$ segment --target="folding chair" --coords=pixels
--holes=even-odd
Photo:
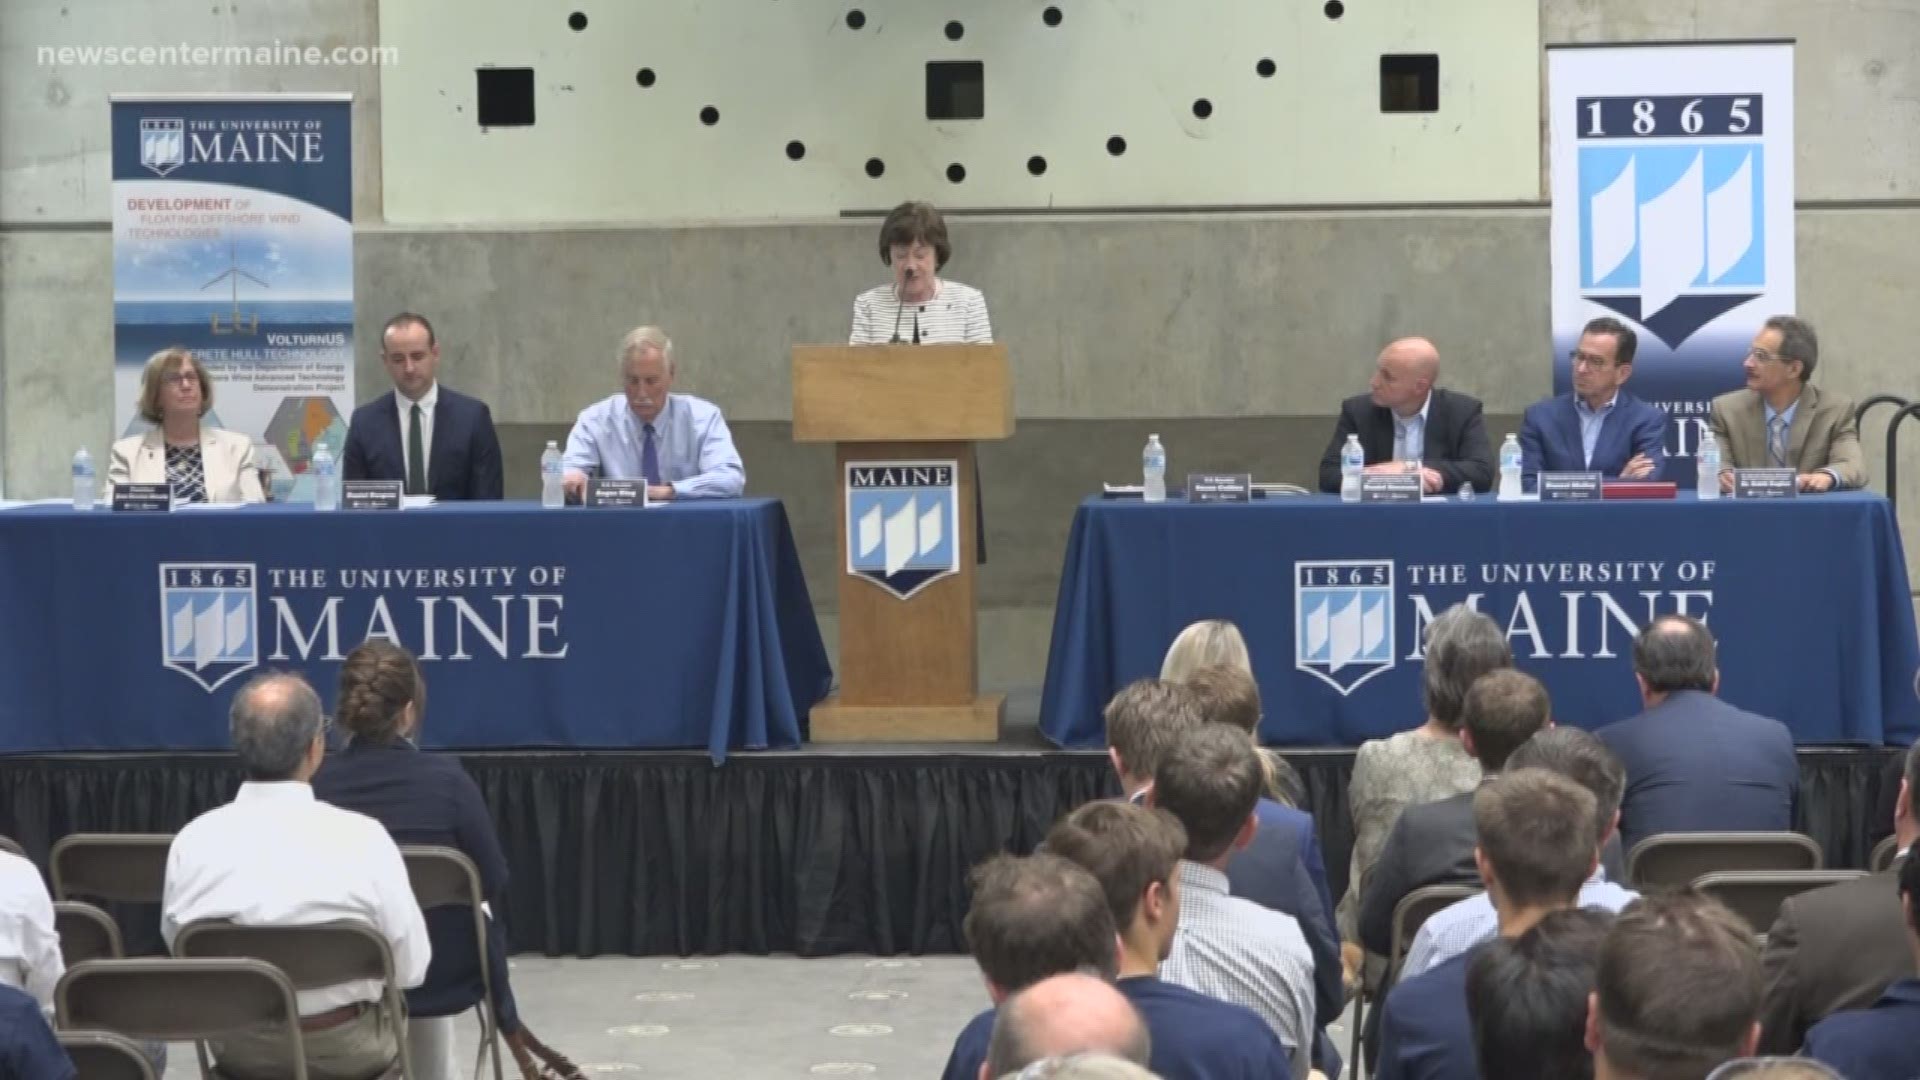
[[[151,1063],[139,1046],[123,1036],[104,1031],[71,1030],[57,1032],[58,1040],[74,1066],[79,1080],[157,1080]]]
[[[72,967],[88,960],[122,958],[125,954],[119,926],[106,912],[90,904],[77,901],[55,901],[54,906],[55,925],[65,966]]]
[[[167,858],[173,838],[172,834],[70,834],[54,844],[50,860],[55,900],[72,900],[80,896],[108,902],[160,903],[163,899]]]
[[[1722,871],[1705,874],[1691,883],[1694,888],[1718,899],[1742,917],[1762,938],[1768,933],[1784,900],[1802,892],[1865,876],[1867,872],[1856,870],[1803,870],[1799,871]]]
[[[503,1080],[502,1053],[495,1017],[495,995],[489,958],[487,918],[483,907],[484,895],[477,867],[465,854],[451,847],[428,845],[404,845],[400,848],[416,900],[423,911],[439,906],[460,905],[471,908],[482,976],[483,998],[476,1005],[482,1027],[474,1074],[479,1077],[490,1051],[494,1080]]]
[[[1869,860],[1869,872],[1879,873],[1891,868],[1898,853],[1897,837],[1890,835],[1878,843],[1871,852]]]
[[[1371,999],[1376,1010],[1396,981],[1400,969],[1419,929],[1430,917],[1452,904],[1481,892],[1478,886],[1459,884],[1441,884],[1422,887],[1404,896],[1396,905],[1392,922],[1391,954],[1379,981],[1374,986],[1364,983],[1355,997],[1347,1067],[1355,1077],[1360,1075],[1360,1048],[1367,1013],[1366,1002]]]
[[[407,1017],[395,979],[390,947],[385,937],[367,923],[347,919],[302,926],[241,926],[222,920],[199,920],[179,929],[172,944],[176,955],[184,959],[217,958],[248,958],[270,964],[285,975],[296,991],[310,991],[361,980],[379,981],[383,987],[381,1006],[399,1042],[397,1076],[412,1080],[406,1034]]]
[[[23,847],[11,838],[4,836],[0,836],[0,851],[23,858],[27,857]]]
[[[1653,835],[1636,844],[1628,857],[1628,879],[1641,891],[1688,885],[1705,874],[1721,871],[1792,871],[1822,869],[1825,860],[1819,843],[1807,835],[1790,832],[1686,832]]]
[[[145,958],[87,961],[66,971],[55,990],[58,1029],[102,1029],[133,1039],[195,1042],[203,1077],[212,1075],[204,1041],[265,1024],[283,1025],[292,1080],[307,1080],[305,1052],[294,989],[284,974],[270,964],[253,959],[199,959]]]

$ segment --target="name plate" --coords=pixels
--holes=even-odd
[[[1365,503],[1419,503],[1423,498],[1422,476],[1418,473],[1364,474],[1361,478],[1360,502]]]
[[[631,508],[647,506],[646,483],[643,479],[616,479],[594,478],[588,480],[586,500],[586,506],[604,508]]]
[[[1795,497],[1798,492],[1796,470],[1789,468],[1752,468],[1735,470],[1733,496],[1738,499],[1774,499]]]
[[[169,512],[172,507],[172,490],[169,483],[127,483],[114,485],[111,507],[114,512]]]
[[[351,480],[343,482],[341,505],[344,510],[400,510],[402,505],[404,483],[398,480]]]
[[[1250,474],[1232,474],[1192,473],[1187,476],[1187,496],[1190,503],[1248,503],[1251,498],[1252,485]]]
[[[1543,472],[1538,475],[1538,493],[1541,501],[1586,501],[1599,500],[1602,496],[1602,475],[1597,472],[1577,472],[1567,473]]]

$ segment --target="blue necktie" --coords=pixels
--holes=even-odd
[[[1787,422],[1784,416],[1775,416],[1770,423],[1769,455],[1774,466],[1783,467],[1787,465]]]
[[[644,478],[649,485],[656,485],[662,483],[654,428],[653,424],[644,424],[643,429],[642,468]]]

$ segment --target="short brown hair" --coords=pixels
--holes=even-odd
[[[986,978],[1002,991],[1013,992],[1053,975],[1083,970],[1096,971],[1111,981],[1117,973],[1116,926],[1099,882],[1077,864],[1053,854],[1041,853],[1022,858],[1000,853],[975,867],[969,877],[973,899],[962,925],[969,949]]]
[[[1192,692],[1183,685],[1156,679],[1140,679],[1126,686],[1107,705],[1104,714],[1108,743],[1119,755],[1123,768],[1131,777],[1144,778],[1153,776],[1169,750],[1203,722],[1198,703]]]
[[[1624,764],[1597,736],[1581,728],[1563,725],[1538,731],[1508,757],[1506,768],[1541,768],[1566,777],[1586,788],[1596,799],[1595,843],[1604,842],[1622,802],[1626,779]]]
[[[1513,668],[1500,668],[1482,675],[1469,687],[1462,705],[1462,723],[1472,740],[1474,754],[1485,772],[1496,772],[1505,767],[1508,758],[1515,750],[1548,724],[1551,714],[1550,699],[1543,685],[1530,675]]]
[[[1044,842],[1047,852],[1067,859],[1087,870],[1101,884],[1117,927],[1123,932],[1133,924],[1141,898],[1150,884],[1170,882],[1187,847],[1186,831],[1172,814],[1120,801],[1098,800],[1083,805],[1053,825]]]
[[[891,248],[896,245],[910,245],[916,242],[924,242],[933,247],[936,258],[936,269],[943,268],[951,256],[952,250],[943,216],[932,204],[922,201],[908,201],[898,205],[885,217],[879,236],[878,249],[883,264],[891,266]]]
[[[1251,673],[1236,667],[1215,664],[1197,669],[1184,682],[1194,696],[1203,721],[1224,723],[1255,736],[1262,714],[1262,706],[1259,688]]]
[[[355,739],[375,745],[388,745],[398,737],[401,716],[408,703],[416,704],[416,717],[425,711],[425,684],[415,657],[408,650],[384,638],[369,639],[350,652],[341,666],[336,712],[338,721]]]
[[[1598,852],[1591,828],[1595,815],[1595,797],[1573,780],[1543,769],[1532,768],[1508,771],[1481,784],[1473,796],[1473,810],[1478,849],[1486,859],[1503,892],[1514,904],[1529,905],[1573,902],[1592,869]]]
[[[1688,889],[1636,900],[1621,915],[1601,946],[1596,975],[1599,1050],[1616,1071],[1650,1080],[1698,1080],[1718,1065],[1743,1054],[1763,1000],[1763,977],[1753,933],[1742,919],[1716,900]]]
[[[1154,773],[1153,804],[1172,813],[1186,829],[1188,840],[1186,859],[1206,863],[1225,853],[1258,804],[1264,778],[1256,749],[1245,734],[1217,724],[1202,724],[1187,734],[1166,756]]]
[[[160,350],[151,356],[143,370],[138,409],[141,418],[153,423],[161,423],[163,416],[160,400],[163,376],[180,367],[190,367],[200,384],[201,400],[199,415],[204,417],[213,405],[213,386],[206,368],[200,359],[184,347],[175,346]]]

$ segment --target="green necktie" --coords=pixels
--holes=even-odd
[[[416,402],[411,407],[406,485],[407,494],[422,495],[426,493],[425,470],[425,456],[423,444],[421,406]]]

